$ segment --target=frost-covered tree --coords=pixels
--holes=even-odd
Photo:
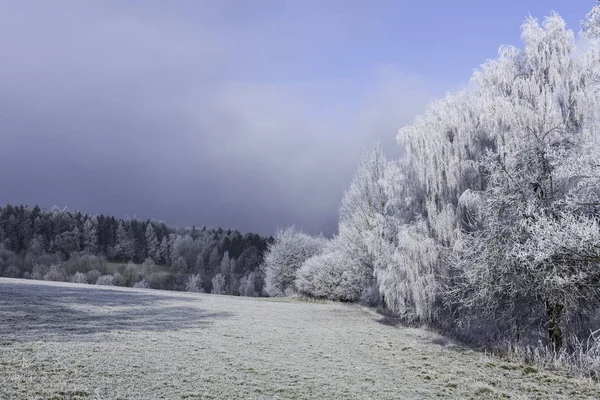
[[[174,269],[180,273],[186,273],[188,269],[188,265],[185,258],[180,256],[174,261],[172,265]]]
[[[93,218],[89,218],[84,222],[82,235],[83,237],[83,249],[91,254],[95,254],[97,250],[98,240],[97,225],[97,221]]]
[[[510,320],[519,319],[521,304],[533,304],[546,311],[549,340],[557,348],[562,346],[564,319],[569,310],[577,308],[581,301],[595,301],[600,295],[600,231],[598,227],[600,192],[599,140],[600,136],[600,96],[597,78],[600,72],[600,58],[595,50],[577,53],[573,34],[558,15],[551,15],[540,25],[532,18],[523,25],[522,36],[525,46],[523,50],[511,48],[503,49],[499,58],[484,65],[474,78],[478,86],[478,96],[487,107],[480,119],[481,128],[487,131],[494,144],[482,159],[480,164],[485,173],[487,187],[481,191],[464,193],[463,202],[471,215],[472,232],[465,234],[457,255],[464,280],[465,305],[481,307],[483,299],[485,315],[499,315]]]
[[[375,258],[378,256],[372,252],[372,248],[369,244],[370,237],[374,231],[378,216],[383,214],[387,202],[381,185],[387,161],[379,145],[377,143],[373,149],[365,154],[360,162],[349,187],[345,192],[342,199],[339,212],[339,234],[338,247],[350,257],[359,263],[373,275]]]
[[[424,116],[399,132],[399,139],[405,146],[423,193],[423,208],[420,219],[399,230],[399,242],[394,256],[397,265],[423,264],[423,268],[414,271],[419,279],[429,275],[441,280],[470,315],[481,314],[493,320],[504,321],[513,327],[545,312],[550,342],[558,349],[562,341],[562,329],[571,309],[582,302],[598,298],[599,259],[596,223],[599,205],[598,136],[600,132],[598,77],[600,65],[596,42],[579,51],[575,47],[573,34],[558,15],[552,15],[541,25],[531,18],[523,25],[522,33],[524,48],[501,47],[498,58],[485,63],[473,78],[473,90],[448,97],[432,105]],[[595,8],[584,25],[584,32],[593,43],[598,12]],[[390,287],[401,287],[408,277],[389,269],[384,281],[394,282]],[[453,258],[456,269],[448,271],[448,260]],[[396,301],[401,304],[407,300],[400,295]]]
[[[135,251],[132,238],[129,235],[122,221],[118,226],[116,234],[116,242],[115,251],[118,258],[123,261],[128,261],[133,259],[135,255]]]
[[[159,261],[161,254],[158,239],[155,231],[151,223],[148,223],[145,233],[146,243],[146,255],[150,258],[157,262]]]
[[[230,256],[228,251],[225,251],[221,260],[220,265],[220,272],[225,276],[226,276],[232,273],[232,268]]]
[[[429,226],[425,218],[423,190],[419,184],[413,165],[406,160],[388,162],[383,170],[383,176],[379,181],[381,196],[385,201],[380,211],[376,215],[367,243],[371,253],[376,255],[374,264],[379,290],[386,306],[407,321],[413,322],[417,321],[432,323],[437,321],[439,311],[436,306],[441,302],[439,288],[435,276],[440,273],[437,254],[438,248],[434,241],[429,238]]]
[[[195,264],[197,258],[197,254],[202,250],[199,248],[200,242],[195,240],[188,234],[185,235],[178,235],[174,236],[171,254],[172,265],[176,267],[180,272],[185,273]]]
[[[159,248],[160,258],[159,262],[164,263],[168,263],[170,258],[169,246],[169,242],[167,236],[165,235],[161,241]]]
[[[380,254],[377,261],[377,274],[380,291],[388,308],[408,322],[422,322],[439,324],[442,303],[439,278],[440,253],[439,248],[429,234],[428,226],[425,220],[419,219],[413,223],[398,226],[398,232],[393,242],[381,241]]]
[[[338,234],[334,241],[334,248],[307,264],[298,281],[304,284],[304,295],[311,295],[307,285],[310,281],[310,287],[318,287],[321,283],[319,279],[331,279],[345,269],[343,276],[353,275],[353,286],[360,282],[361,287],[352,287],[353,294],[340,295],[341,286],[336,288],[337,292],[333,294],[332,287],[326,297],[331,298],[335,297],[346,300],[361,298],[369,303],[375,304],[380,302],[376,280],[376,268],[382,259],[381,255],[382,241],[389,240],[380,234],[382,221],[386,221],[390,209],[388,194],[385,190],[387,171],[392,163],[387,160],[377,143],[371,151],[364,153],[349,187],[345,192],[340,205]],[[323,262],[327,270],[319,271],[317,267],[319,262]],[[339,281],[348,293],[348,278],[344,282]],[[336,266],[336,261],[342,264]],[[358,297],[355,293],[362,293]],[[322,281],[323,285],[329,284]]]
[[[259,291],[256,290],[256,283],[259,279],[258,272],[252,271],[240,279],[239,290],[240,296],[255,297],[259,296]]]
[[[51,246],[51,251],[62,253],[66,258],[70,257],[71,253],[76,252],[80,250],[80,233],[79,229],[75,227],[74,229],[66,231],[56,235],[53,240]]]
[[[225,289],[226,293],[230,295],[234,294],[237,290],[237,285],[238,283],[235,274],[235,268],[236,260],[230,258],[228,250],[227,252],[226,250],[220,264],[220,273],[224,276],[226,281],[226,285]]]
[[[213,277],[211,282],[212,284],[212,289],[211,293],[214,294],[227,294],[226,291],[226,280],[224,275],[220,273],[219,273]]]
[[[432,315],[431,300],[424,304],[421,300],[425,297],[429,299],[436,298],[434,283],[427,287],[427,294],[415,293],[424,288],[416,281],[433,275],[432,266],[427,260],[412,252],[412,235],[405,234],[410,224],[416,222],[424,212],[424,199],[422,190],[413,166],[408,160],[396,161],[388,161],[377,144],[373,150],[365,155],[359,165],[349,189],[345,192],[340,211],[339,234],[335,241],[338,252],[345,253],[345,257],[328,255],[326,262],[333,273],[332,265],[334,260],[349,259],[353,262],[343,262],[347,267],[353,266],[353,272],[357,274],[356,265],[362,265],[361,277],[371,276],[371,283],[364,279],[363,296],[370,290],[370,297],[381,295],[388,307],[408,320],[417,319],[431,321]],[[373,277],[377,277],[377,282],[373,282]],[[311,267],[316,271],[316,264]],[[375,299],[368,301],[373,303]]]
[[[210,253],[210,255],[208,261],[208,268],[209,272],[216,273],[219,271],[220,267],[220,263],[222,258],[217,247],[215,246]]]
[[[43,255],[45,252],[44,239],[42,235],[36,235],[31,241],[29,246],[29,250],[32,255],[38,256]]]
[[[185,286],[185,290],[189,292],[203,292],[202,283],[202,279],[200,275],[201,274],[192,274],[194,275],[189,275],[186,281]]]
[[[296,276],[296,272],[306,260],[322,252],[327,241],[321,237],[312,237],[304,233],[292,226],[277,232],[273,243],[269,246],[262,266],[265,276],[265,289],[268,295],[274,297],[279,297],[293,295],[296,291],[295,282]]]
[[[600,5],[597,5],[587,14],[586,19],[582,23],[582,29],[581,34],[584,38],[591,39],[600,39]]]

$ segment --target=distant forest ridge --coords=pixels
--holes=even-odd
[[[236,230],[218,228],[172,227],[163,222],[99,215],[92,216],[55,207],[49,210],[38,207],[6,205],[0,208],[0,276],[56,280],[72,280],[76,273],[89,274],[87,282],[92,284],[96,274],[105,275],[112,272],[110,263],[123,263],[123,267],[111,274],[117,275],[114,283],[130,286],[140,282],[162,289],[185,289],[190,276],[195,276],[193,291],[214,291],[213,279],[217,277],[217,290],[232,294],[239,294],[239,281],[254,272],[250,278],[255,281],[257,295],[261,289],[258,268],[262,262],[264,252],[272,239],[252,233],[242,234]],[[144,264],[145,268],[136,268],[136,274],[128,270],[128,275],[142,275],[122,278],[127,264]],[[46,276],[53,269],[56,276]],[[221,267],[224,262],[229,265]]]

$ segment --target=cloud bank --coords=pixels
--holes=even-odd
[[[92,214],[98,213],[159,219],[175,225],[216,225],[269,234],[279,227],[294,223],[308,232],[330,234],[336,230],[337,210],[343,190],[348,186],[360,154],[378,139],[392,157],[402,153],[394,139],[398,128],[411,121],[437,93],[421,77],[405,73],[382,61],[347,67],[345,56],[361,33],[355,29],[359,16],[352,8],[333,19],[332,11],[295,17],[298,10],[279,10],[258,1],[251,10],[239,2],[147,2],[142,6],[124,2],[4,2],[0,7],[0,47],[4,56],[0,68],[1,203],[57,205]]]

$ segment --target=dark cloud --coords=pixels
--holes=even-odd
[[[294,223],[309,232],[330,234],[335,230],[340,196],[349,182],[360,153],[378,138],[393,156],[401,152],[394,139],[398,126],[411,121],[430,99],[432,94],[419,78],[376,65],[359,76],[351,73],[330,79],[327,74],[299,75],[299,69],[319,59],[305,60],[302,67],[291,65],[286,57],[298,57],[294,51],[305,51],[310,58],[328,50],[339,37],[317,44],[312,40],[326,28],[323,20],[309,37],[273,37],[276,26],[251,22],[231,2],[144,3],[59,1],[50,3],[19,1],[0,4],[0,120],[1,152],[0,163],[1,203],[57,205],[84,212],[159,219],[175,225],[215,225],[272,234],[276,227]]]

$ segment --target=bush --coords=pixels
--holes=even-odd
[[[22,269],[32,272],[35,265],[37,264],[46,266],[46,268],[53,264],[63,264],[61,258],[59,254],[35,254],[31,252],[27,252],[23,261]],[[43,276],[38,279],[43,279]]]
[[[133,286],[135,288],[144,289],[148,289],[149,287],[147,282],[145,281],[147,280],[140,280],[142,281],[135,282]]]
[[[118,272],[116,272],[112,275],[113,279],[112,284],[116,286],[128,286],[128,283],[125,277]]]
[[[97,270],[92,270],[86,273],[87,283],[92,284],[96,284],[97,281],[101,275],[101,273]]]
[[[128,263],[121,273],[125,282],[124,286],[131,286],[135,282],[142,280],[144,274],[142,274],[139,267],[132,263]]]
[[[19,268],[15,265],[14,264],[10,265],[4,270],[3,275],[4,277],[13,278],[19,278],[20,274]]]
[[[79,253],[74,253],[68,261],[64,263],[67,273],[73,274],[79,271],[85,273],[94,269],[102,272],[106,272],[106,260],[102,257],[87,253],[88,252],[81,252]]]
[[[87,277],[86,274],[80,272],[76,272],[72,279],[73,282],[75,283],[79,283],[84,284],[88,283]]]
[[[149,258],[146,258],[143,263],[142,266],[144,267],[146,275],[147,274],[151,274],[157,271],[156,265],[153,259]]]
[[[165,290],[173,290],[177,288],[177,282],[174,275],[166,272],[156,272],[147,276],[146,280],[150,288],[154,289]]]
[[[343,301],[356,301],[360,299],[365,289],[370,288],[368,277],[362,271],[361,265],[350,258],[340,251],[335,250],[330,252],[309,258],[297,272],[296,286],[300,294],[311,297]]]
[[[35,280],[44,280],[44,276],[46,275],[49,270],[49,266],[42,264],[35,264],[32,269],[31,278]]]
[[[102,275],[97,279],[96,284],[97,285],[113,286],[113,275]]]
[[[49,270],[44,276],[44,280],[47,281],[52,281],[63,282],[67,280],[64,272],[61,266],[55,265],[51,265]]]

